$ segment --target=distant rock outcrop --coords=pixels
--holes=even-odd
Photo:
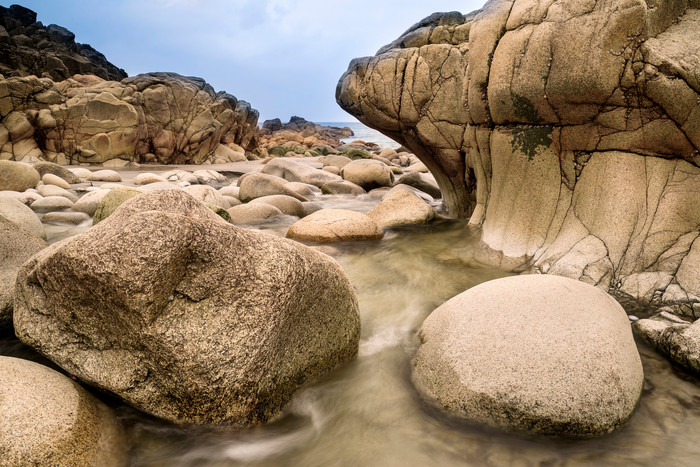
[[[245,151],[257,148],[258,114],[248,103],[223,92],[216,92],[202,78],[186,77],[171,73],[150,73],[127,78],[121,81],[106,81],[96,76],[80,75],[59,82],[33,76],[8,78],[0,81],[0,159],[30,162],[45,160],[61,164],[91,163],[100,164],[108,161],[117,166],[131,162],[197,164],[209,162],[218,163],[245,160]]]
[[[37,13],[19,5],[13,5],[8,8],[0,6],[0,73],[6,76],[22,76],[35,75],[41,77],[49,77],[57,82],[77,74],[92,74],[107,80],[120,80],[127,77],[126,72],[107,61],[105,56],[88,45],[75,42],[75,35],[63,27],[52,24],[46,27],[41,22],[37,22]]]
[[[354,60],[338,84],[336,98],[342,107],[361,121],[409,147],[435,175],[451,214],[483,227],[482,239],[489,253],[478,259],[506,267],[568,276],[651,303],[686,308],[700,301],[700,281],[685,272],[693,269],[700,247],[700,0],[676,0],[613,2],[555,2],[540,0],[490,0],[483,9],[465,16],[457,12],[435,14],[417,24],[375,56]]]
[[[261,146],[269,150],[278,147],[283,150],[310,149],[325,146],[336,148],[343,144],[340,139],[355,135],[349,127],[339,127],[322,125],[308,121],[301,117],[293,116],[288,123],[284,124],[277,118],[265,121],[260,131],[260,140]]]

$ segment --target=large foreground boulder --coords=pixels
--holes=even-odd
[[[18,275],[14,320],[18,337],[85,382],[112,392],[145,412],[179,423],[253,424],[267,421],[278,412],[304,382],[327,372],[357,354],[360,325],[357,298],[345,274],[331,258],[294,242],[232,226],[181,190],[155,190],[130,199],[106,219],[87,232],[48,247],[23,266]]]
[[[22,264],[39,251],[48,246],[46,242],[31,232],[6,219],[0,215],[0,332],[12,328],[12,315],[15,284],[17,273]]]
[[[127,446],[122,428],[109,408],[95,398],[79,385],[60,373],[34,362],[0,355],[0,447],[0,464],[11,466],[42,465],[65,466],[73,465],[110,466],[126,465]]]
[[[699,236],[700,202],[700,0],[671,0],[615,2],[553,2],[549,0],[489,0],[481,10],[466,15],[456,12],[434,14],[410,28],[400,38],[378,51],[376,56],[353,60],[337,86],[338,103],[365,124],[395,139],[416,154],[434,174],[451,214],[482,227],[483,245],[493,251],[487,262],[525,270],[563,275],[615,291],[626,281],[650,286],[644,290],[619,290],[643,300],[675,305],[666,291],[680,287],[690,302],[700,302],[700,284],[675,273]],[[636,276],[656,272],[667,274],[669,281],[639,281]]]
[[[450,414],[472,421],[505,429],[566,436],[588,436],[609,432],[626,423],[640,400],[644,382],[642,366],[625,312],[613,298],[593,286],[558,276],[527,275],[494,280],[475,287],[453,298],[435,310],[425,321],[419,332],[422,343],[413,362],[412,380],[423,396]]]

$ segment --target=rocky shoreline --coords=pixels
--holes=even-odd
[[[323,126],[298,117],[269,120],[258,127],[258,112],[247,102],[212,88],[204,79],[164,72],[128,77],[60,26],[36,23],[36,13],[18,6],[0,9],[0,254],[0,333],[35,350],[66,373],[1,354],[0,415],[0,462],[117,465],[129,464],[125,427],[105,402],[113,397],[143,414],[187,430],[197,426],[246,429],[276,424],[302,389],[363,363],[364,297],[333,254],[349,246],[377,245],[454,222],[461,237],[435,260],[466,276],[473,267],[497,266],[505,276],[430,302],[432,312],[401,328],[415,340],[393,345],[407,355],[403,388],[410,386],[434,424],[441,417],[526,436],[588,438],[622,429],[652,392],[634,334],[691,375],[700,375],[700,223],[697,81],[687,69],[696,70],[700,7],[696,0],[663,16],[635,6],[631,17],[603,4],[575,12],[552,9],[538,16],[541,1],[493,0],[474,14],[438,13],[418,23],[372,57],[354,60],[337,85],[337,103],[360,120],[404,145],[395,151],[367,141],[341,142],[354,135],[349,128]],[[588,33],[587,48],[571,50],[567,33]],[[600,56],[599,32],[622,52]],[[580,53],[598,53],[587,67],[579,68]],[[427,288],[447,279],[438,275],[417,286]],[[632,315],[636,306],[646,310],[642,320]]]

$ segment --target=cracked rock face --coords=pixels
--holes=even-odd
[[[63,164],[119,162],[123,165],[129,162],[196,164],[205,162],[224,163],[239,159],[244,151],[257,147],[257,112],[248,103],[223,92],[216,92],[203,79],[168,73],[150,73],[115,81],[106,81],[96,76],[78,75],[60,82],[34,76],[0,79],[0,159],[33,162],[47,160]]]
[[[488,261],[503,266],[564,275],[654,303],[677,304],[700,301],[699,281],[682,273],[700,249],[700,11],[699,0],[552,1],[548,0],[491,0],[477,13],[437,13],[417,24],[373,57],[355,59],[339,82],[336,95],[339,104],[358,119],[409,147],[436,176],[450,213],[483,227],[482,240],[490,252]]]

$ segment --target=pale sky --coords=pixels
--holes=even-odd
[[[442,0],[195,0],[29,0],[8,1],[1,0],[0,5],[7,7],[16,3],[36,11],[39,19],[45,26],[53,23],[67,28],[75,34],[77,42],[89,44],[130,75],[154,71],[167,71],[205,78],[218,92],[223,90],[251,103],[261,114],[260,125],[264,119],[279,117],[285,122],[294,114],[316,122],[355,120],[336,105],[334,94],[337,82],[353,58],[375,54],[380,47],[392,41],[412,25],[436,11],[458,11],[465,13],[481,8],[485,0],[446,1]]]

